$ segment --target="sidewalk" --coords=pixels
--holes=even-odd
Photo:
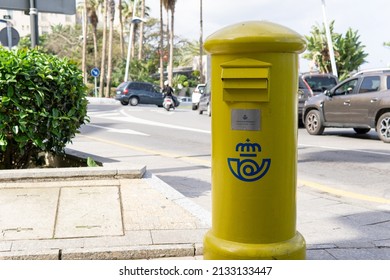
[[[93,155],[98,160],[102,158],[106,159],[104,167],[0,171],[0,259],[56,259],[71,260],[82,259],[87,260],[110,259],[153,259],[164,258],[187,259],[202,259],[204,234],[211,226],[211,214],[197,205],[161,180],[149,171],[147,165],[136,163],[135,158],[146,160],[142,153],[119,147],[115,149],[108,143],[92,141],[89,137],[76,138],[71,148],[73,154],[83,155]],[[307,241],[307,259],[312,260],[358,259],[363,260],[390,260],[390,205],[356,201],[350,198],[336,196],[314,188],[305,181],[298,181],[297,210],[297,229]]]
[[[63,170],[41,170],[33,172],[25,172],[23,177],[18,172],[18,178],[11,180],[10,172],[7,179],[4,173],[0,174],[1,185],[0,190],[0,226],[1,230],[0,247],[0,259],[61,259],[65,260],[90,259],[145,259],[167,257],[191,257],[202,254],[202,241],[205,231],[209,228],[202,210],[178,193],[172,190],[158,178],[145,171],[144,167],[137,169],[100,168],[67,168]]]

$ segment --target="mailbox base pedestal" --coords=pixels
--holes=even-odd
[[[304,260],[306,256],[306,244],[302,235],[298,231],[292,239],[281,242],[265,244],[255,244],[239,243],[227,240],[224,240],[214,236],[210,230],[205,236],[204,245],[204,259],[207,260]]]

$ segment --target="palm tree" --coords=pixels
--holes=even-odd
[[[96,11],[101,3],[103,1],[101,0],[88,0],[88,17],[90,22],[92,26],[93,33],[94,51],[94,63],[96,67],[98,63],[98,50],[97,37],[97,33],[98,17]]]
[[[200,82],[200,83],[204,83],[203,66],[203,4],[202,0],[200,0],[200,29],[199,52],[199,56],[200,56],[199,60]]]
[[[164,37],[163,28],[163,0],[160,0],[160,41],[159,46],[160,64],[160,87],[163,88],[164,70],[163,56],[164,54],[163,35]]]
[[[106,60],[106,48],[107,42],[106,44],[107,38],[107,27],[108,7],[108,1],[110,0],[104,0],[104,13],[103,32],[102,50],[101,63],[101,71],[99,87],[99,97],[103,97],[104,87]]]
[[[108,53],[107,80],[107,86],[105,95],[106,97],[110,97],[111,84],[112,64],[112,56],[113,36],[113,28],[115,12],[115,2],[114,0],[110,0],[109,6],[110,10],[110,23],[109,32],[108,49]]]
[[[124,39],[123,33],[124,35],[123,27],[123,23],[122,8],[122,0],[119,0],[118,5],[119,21],[119,25],[120,41],[120,45],[121,57],[124,58]]]
[[[344,36],[333,32],[334,26],[334,21],[332,21],[329,26],[335,52],[335,58],[337,67],[339,74],[339,80],[345,79],[349,74],[351,72],[358,69],[365,61],[368,54],[364,52],[364,45],[359,41],[360,37],[357,32],[349,28]],[[313,61],[321,73],[331,73],[331,66],[326,34],[325,27],[313,26],[311,32],[311,36],[305,36],[308,43],[308,52],[302,57]]]
[[[125,20],[125,22],[129,22],[130,24],[130,28],[134,28],[132,34],[132,38],[127,39],[130,40],[131,40],[132,44],[131,43],[132,49],[130,50],[131,52],[131,57],[135,56],[134,55],[134,49],[135,31],[135,26],[131,26],[131,23],[130,23],[133,17],[136,13],[136,11],[133,11],[134,5],[134,1],[139,1],[137,0],[130,0],[130,2],[123,2],[122,8],[123,10],[123,16]]]
[[[87,0],[84,0],[84,4],[83,2],[84,8],[82,12],[83,14],[83,45],[82,64],[82,68],[84,80],[85,85],[87,82],[87,75],[86,58],[87,52],[86,54],[87,44],[87,26],[88,22],[87,17]]]
[[[163,2],[165,9],[170,11],[171,19],[170,26],[171,24],[169,35],[169,54],[168,73],[168,81],[170,85],[172,85],[173,67],[173,54],[174,26],[174,17],[176,1],[178,0],[163,0]]]
[[[138,59],[141,60],[143,55],[142,50],[143,52],[143,43],[144,27],[144,23],[142,20],[141,23],[139,25],[140,28],[139,33],[139,42],[138,55]],[[143,20],[145,17],[145,0],[141,0],[141,16],[140,16]]]

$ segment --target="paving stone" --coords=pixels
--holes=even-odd
[[[59,192],[59,188],[45,189],[47,188],[23,188],[19,189],[0,189],[0,240],[31,239],[53,238],[53,230],[55,222],[56,208]]]
[[[55,238],[91,237],[92,236],[111,236],[124,234],[122,225],[121,210],[118,187],[107,187],[103,188],[97,187],[79,187],[75,188],[61,188],[57,222],[55,233]]]

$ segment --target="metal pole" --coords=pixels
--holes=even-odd
[[[38,11],[36,7],[36,0],[30,0],[30,8],[29,12],[30,16],[30,20],[31,38],[31,47],[33,48],[39,44],[38,25]]]
[[[95,75],[94,80],[94,86],[95,84],[94,92],[94,96],[97,97],[97,78]]]
[[[8,43],[8,47],[11,51],[12,45],[12,34],[11,25],[8,21],[7,24],[7,35]]]
[[[135,16],[137,3],[137,0],[134,0],[133,7],[132,19],[131,19],[129,27],[130,27],[129,41],[128,46],[127,56],[125,74],[124,79],[125,83],[128,79],[129,69],[130,61],[131,57],[130,56],[132,44],[132,39],[133,35],[134,27],[133,21]]]
[[[328,24],[326,16],[325,6],[325,0],[321,0],[322,2],[322,6],[323,16],[326,33],[328,45],[329,52],[330,56],[332,71],[333,75],[338,76],[335,60],[333,45],[330,30]]]
[[[6,24],[7,30],[8,43],[8,47],[11,51],[12,45],[12,28],[11,30],[12,23],[8,20]],[[8,9],[8,14],[10,17],[10,12]]]

